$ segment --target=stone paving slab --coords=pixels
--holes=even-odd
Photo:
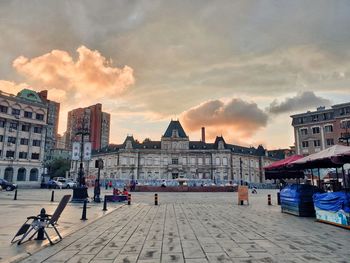
[[[149,196],[142,194],[134,194],[132,206],[124,206],[71,235],[64,237],[63,241],[34,254],[21,262],[139,262],[201,262],[342,262],[349,262],[350,254],[350,232],[346,230],[332,226],[315,222],[312,218],[301,218],[286,214],[281,214],[279,206],[267,206],[264,196],[251,197],[250,206],[239,206],[232,202],[232,193],[217,193],[213,195],[206,193],[205,202],[201,202],[202,195],[198,193],[186,195],[186,202],[175,193],[166,195],[162,193],[165,202],[157,206],[144,202]],[[217,203],[218,198],[223,202]]]

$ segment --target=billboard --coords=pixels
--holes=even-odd
[[[78,161],[80,158],[80,143],[78,142],[73,142],[72,151],[72,160],[74,161]]]
[[[92,147],[91,142],[85,142],[84,144],[83,159],[84,161],[88,161],[91,160],[91,149]]]

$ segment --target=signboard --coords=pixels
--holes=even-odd
[[[241,201],[247,201],[248,205],[249,204],[248,195],[248,186],[238,186],[238,204],[241,204]]]
[[[340,210],[336,212],[321,210],[317,208],[315,208],[316,214],[316,218],[319,220],[321,220],[337,224],[345,226],[350,226],[350,223],[348,219],[350,218],[350,214],[341,209]]]
[[[73,142],[72,151],[72,160],[74,161],[78,161],[80,157],[80,143],[78,142]]]
[[[84,145],[83,155],[83,159],[84,161],[88,161],[91,160],[91,149],[92,147],[91,142],[85,142]]]

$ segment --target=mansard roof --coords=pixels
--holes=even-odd
[[[178,136],[181,138],[187,138],[187,136],[181,124],[177,119],[177,121],[171,120],[171,121],[168,127],[163,136],[164,137],[171,138],[173,134],[173,130],[177,130],[178,132]]]
[[[27,89],[22,89],[17,95],[17,97],[22,98],[29,101],[39,103],[43,103],[43,102],[39,95],[35,91]]]

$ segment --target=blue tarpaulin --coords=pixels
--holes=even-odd
[[[281,200],[283,200],[300,203],[301,202],[308,202],[312,201],[312,197],[315,192],[320,192],[320,189],[316,187],[311,185],[299,184],[293,184],[287,186],[281,190],[280,194]]]
[[[343,210],[348,213],[350,213],[350,193],[342,192],[332,192],[328,193],[324,193],[322,194],[318,193],[314,194],[313,198],[315,207],[316,207],[322,210],[336,212],[342,209]]]

